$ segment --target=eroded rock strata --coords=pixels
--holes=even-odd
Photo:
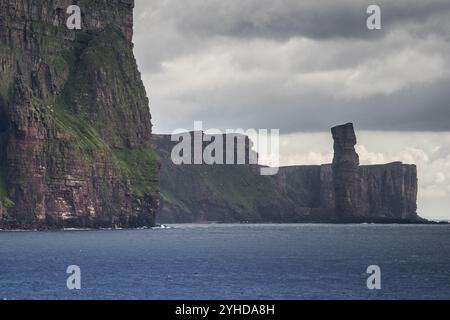
[[[426,222],[417,216],[417,170],[415,165],[406,165],[399,162],[383,165],[359,166],[359,158],[355,150],[356,137],[352,123],[331,129],[334,140],[335,155],[333,163],[319,166],[297,166],[281,168],[276,176],[261,176],[259,166],[249,165],[210,166],[206,165],[174,165],[170,158],[170,153],[174,145],[169,136],[156,136],[155,142],[162,161],[161,179],[162,204],[157,218],[164,223],[203,222],[307,222],[352,223],[370,222],[385,223],[415,223]]]
[[[68,30],[66,26],[66,8],[73,3],[68,0],[39,1],[27,0],[0,0],[0,228],[43,229],[69,227],[137,227],[154,225],[159,199],[159,161],[151,142],[152,125],[146,94],[133,54],[132,35],[134,2],[130,0],[81,0],[76,2],[82,12],[82,30]]]

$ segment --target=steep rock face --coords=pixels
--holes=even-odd
[[[359,166],[359,157],[355,150],[355,146],[357,142],[353,124],[346,124],[332,129],[335,154],[333,162],[333,183],[335,195],[335,212],[340,221],[347,222],[383,222],[414,221],[418,220],[417,211],[417,195],[418,191],[417,170],[416,165],[405,165],[399,162],[383,165]]]
[[[330,188],[332,185],[332,175],[331,166],[327,165],[319,166],[300,166],[284,167],[280,168],[278,174],[270,178],[275,182],[276,186],[273,192],[278,193],[283,199],[287,199],[291,206],[283,209],[291,213],[292,218],[289,222],[311,222],[330,221],[335,220],[334,213],[334,192]]]
[[[171,152],[176,143],[171,141],[171,137],[167,135],[156,135],[154,141],[162,161],[161,174],[161,207],[157,217],[160,223],[221,222],[233,222],[248,221],[255,222],[292,220],[295,212],[288,210],[294,206],[288,200],[272,191],[278,188],[276,183],[272,178],[260,176],[259,166],[249,165],[248,159],[250,144],[246,144],[247,165],[175,165],[171,159]]]
[[[82,12],[82,30],[74,31],[66,29],[66,8],[73,3],[67,0],[56,1],[0,0],[0,204],[0,228],[122,227],[153,226],[159,201],[159,161],[151,142],[151,121],[146,94],[133,54],[132,35],[132,19],[133,1],[117,0],[76,1]]]
[[[358,214],[360,202],[359,201],[359,184],[360,180],[359,167],[359,157],[355,150],[355,146],[357,142],[356,136],[354,131],[353,124],[350,123],[345,125],[332,128],[332,134],[334,142],[333,177],[336,212],[343,218],[349,218],[356,217]]]
[[[245,165],[212,166],[206,165],[174,165],[169,156],[175,143],[170,141],[170,136],[161,135],[155,138],[157,149],[162,161],[161,180],[162,203],[158,218],[161,223],[207,222],[311,222],[344,223],[376,222],[381,223],[419,223],[424,221],[417,216],[417,166],[398,163],[370,166],[359,166],[359,158],[355,150],[356,137],[352,124],[332,128],[332,132],[335,139],[335,163],[318,166],[304,166],[282,167],[276,176],[259,176],[259,166]]]
[[[360,177],[360,190],[361,200],[360,213],[362,217],[375,217],[379,219],[413,221],[418,219],[417,212],[417,196],[418,192],[417,169],[415,165],[405,165],[400,162],[396,162],[385,165],[363,166],[359,167]]]
[[[245,152],[246,156],[245,165],[175,165],[171,159],[171,152],[177,143],[171,141],[170,135],[157,135],[153,138],[162,162],[161,173],[161,205],[157,217],[160,223],[224,222],[306,222],[335,221],[333,184],[331,165],[315,166],[300,166],[280,168],[279,173],[275,176],[260,176],[261,166],[249,164],[253,143],[248,140],[245,145]],[[223,144],[227,140],[227,136],[223,136]],[[203,150],[209,144],[204,142]]]

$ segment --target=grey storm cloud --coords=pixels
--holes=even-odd
[[[375,1],[323,0],[136,0],[135,52],[149,93],[156,131],[169,132],[180,127],[191,128],[194,120],[204,120],[209,127],[228,128],[278,128],[287,133],[328,130],[330,125],[354,120],[362,130],[450,131],[450,0],[379,0]],[[366,8],[371,4],[379,4],[382,10],[383,30],[370,32],[366,27]]]
[[[251,108],[250,105],[241,104],[239,95],[228,99],[236,99],[237,107],[230,112],[224,112],[227,107],[227,103],[214,109],[210,109],[206,112],[202,110],[194,113],[191,119],[203,119],[206,124],[213,124],[221,128],[246,128],[250,122],[256,128],[282,128],[283,134],[301,132],[328,131],[331,126],[349,122],[355,122],[360,129],[371,130],[404,131],[450,131],[450,79],[436,85],[427,85],[414,89],[410,88],[389,96],[380,94],[368,99],[363,99],[354,104],[336,100],[329,96],[311,95],[272,96],[265,98],[265,103],[275,107],[265,108],[264,114],[260,116],[256,113],[242,113],[233,110],[243,110]],[[279,109],[275,106],[288,106]]]
[[[273,38],[283,40],[292,37],[302,36],[313,38],[352,37],[369,37],[374,35],[365,26],[366,17],[364,13],[369,5],[376,4],[380,6],[383,12],[383,23],[387,28],[404,23],[424,24],[429,20],[441,16],[444,22],[445,16],[441,14],[450,12],[450,2],[446,0],[425,1],[421,0],[380,0],[376,1],[366,0],[248,0],[193,0],[185,1],[171,0],[167,1],[153,0],[145,3],[142,7],[160,21],[171,22],[180,33],[189,33],[206,37],[213,36]],[[435,31],[440,30],[439,25],[433,25],[437,30],[428,27],[427,31]]]

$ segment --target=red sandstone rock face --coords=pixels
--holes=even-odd
[[[6,194],[0,194],[0,228],[125,227],[153,226],[159,201],[159,161],[153,151],[151,140],[151,121],[146,94],[132,51],[132,17],[133,1],[77,1],[83,13],[83,30],[70,32],[65,26],[66,16],[65,9],[72,1],[28,1],[0,0],[0,115],[4,115],[0,125],[0,167],[5,174],[0,175],[0,185]]]

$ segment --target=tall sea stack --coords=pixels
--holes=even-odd
[[[67,0],[44,1],[24,0],[0,0],[0,228],[37,228],[41,229],[71,227],[130,227],[153,226],[159,201],[159,161],[151,142],[152,127],[147,97],[133,53],[132,35],[134,0],[80,0],[75,2],[81,8],[82,30],[69,30],[66,25],[67,9],[74,2]]]
[[[343,125],[332,128],[332,134],[334,142],[333,177],[335,196],[335,208],[337,216],[341,219],[352,218],[358,216],[359,194],[359,184],[360,180],[359,169],[359,157],[355,150],[355,146],[357,142],[355,131],[352,123]]]

